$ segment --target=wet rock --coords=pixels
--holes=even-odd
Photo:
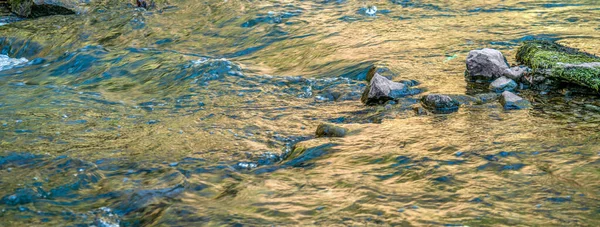
[[[516,57],[517,61],[533,69],[531,75],[541,75],[549,79],[555,79],[564,82],[579,85],[595,91],[600,91],[600,58],[596,56],[546,40],[527,41],[518,49]],[[529,79],[530,83],[533,80]]]
[[[591,111],[600,112],[600,107],[595,105],[590,104],[586,104],[585,103],[584,108]]]
[[[503,75],[508,78],[517,81],[519,81],[522,77],[532,71],[531,70],[531,69],[525,66],[516,66],[505,70]]]
[[[495,80],[491,83],[489,87],[491,91],[499,93],[506,91],[515,91],[513,90],[517,87],[517,83],[511,79],[508,78],[503,76]]]
[[[316,133],[316,137],[344,137],[349,129],[329,124],[320,124],[317,128]]]
[[[451,113],[456,111],[459,109],[460,103],[456,100],[446,95],[436,94],[429,94],[426,96],[422,97],[421,102],[424,107],[429,110],[435,113],[442,113],[440,114]]]
[[[85,11],[81,7],[79,1],[67,0],[9,0],[8,3],[11,9],[11,11],[19,16],[24,17],[34,18],[53,15],[67,15],[75,13]]]
[[[477,103],[480,104],[484,104],[497,101],[499,99],[500,95],[497,93],[481,93],[483,94],[479,94],[475,95],[476,100],[477,98]]]
[[[485,48],[481,50],[474,50],[470,51],[466,61],[467,70],[465,75],[472,80],[476,80],[480,79],[490,81],[500,77],[504,75],[505,71],[510,70],[507,62],[505,58],[500,51],[492,49]]]
[[[371,105],[382,104],[390,100],[398,99],[406,96],[415,94],[419,92],[418,90],[410,89],[404,84],[392,81],[374,72],[374,75],[370,81],[370,83],[365,89],[363,93],[361,98],[361,102],[367,105]]]
[[[455,94],[451,94],[447,96],[454,100],[458,101],[459,105],[470,105],[478,101],[476,98],[469,95]]]
[[[500,101],[500,102],[506,110],[513,110],[526,109],[531,107],[531,103],[528,101],[524,99],[509,91],[505,91],[501,94]]]

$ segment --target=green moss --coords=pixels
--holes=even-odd
[[[552,69],[551,74],[570,82],[587,87],[594,89],[596,91],[600,91],[600,67],[590,68],[572,68],[560,67],[556,67]]]
[[[518,62],[526,65],[532,69],[534,74],[542,74],[545,76],[562,80],[590,88],[599,91],[600,87],[600,67],[574,67],[573,64],[579,64],[595,62],[600,62],[600,58],[596,56],[583,52],[573,48],[566,47],[556,43],[548,41],[532,41],[524,43],[518,50],[516,58]],[[571,64],[571,66],[567,66],[564,64]]]

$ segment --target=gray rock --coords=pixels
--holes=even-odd
[[[344,137],[349,129],[329,124],[320,124],[317,128],[316,133],[316,137]]]
[[[585,103],[584,108],[591,111],[600,112],[600,107],[595,105],[590,104],[586,104]]]
[[[442,114],[455,112],[459,109],[460,103],[456,100],[446,95],[436,94],[429,94],[426,96],[422,97],[421,102],[424,107],[434,113],[442,113]]]
[[[503,76],[516,81],[519,81],[522,77],[532,71],[531,70],[531,69],[525,66],[516,66],[505,70]]]
[[[517,86],[517,83],[511,79],[508,78],[503,76],[495,80],[491,83],[489,87],[491,91],[499,93],[506,91],[514,91]]]
[[[526,109],[531,107],[531,103],[528,101],[520,97],[509,91],[504,91],[501,95],[500,99],[500,103],[504,106],[504,109],[509,110],[513,110]]]
[[[493,49],[486,48],[481,50],[474,50],[470,51],[466,61],[467,71],[466,75],[474,79],[482,79],[490,81],[500,77],[504,75],[505,71],[510,70],[507,62],[501,52]]]
[[[415,94],[420,92],[419,90],[411,89],[404,84],[392,81],[376,73],[375,72],[371,79],[369,85],[365,89],[363,93],[361,98],[361,102],[368,105],[382,104],[390,100],[398,99],[402,97]]]
[[[447,96],[454,100],[458,101],[460,105],[470,105],[473,103],[478,101],[476,98],[468,95],[458,94],[449,94]]]
[[[484,104],[497,101],[500,95],[496,93],[482,93],[484,94],[479,94],[475,95],[475,97],[478,101],[476,102],[479,104]]]

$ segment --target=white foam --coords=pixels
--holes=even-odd
[[[376,6],[372,6],[372,7],[367,8],[365,12],[368,16],[375,16],[377,11],[377,7]]]
[[[0,53],[0,71],[1,71],[13,68],[20,65],[26,64],[29,61],[25,58],[11,58],[6,55],[1,55]]]

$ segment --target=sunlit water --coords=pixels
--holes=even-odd
[[[564,91],[543,96],[530,90],[520,93],[534,104],[533,110],[504,111],[498,102],[480,105],[465,99],[459,112],[447,115],[417,116],[411,109],[420,96],[408,97],[390,107],[365,107],[359,100],[368,66],[379,65],[382,74],[397,80],[417,80],[426,93],[473,94],[478,91],[464,81],[465,59],[469,50],[487,47],[501,50],[512,65],[519,42],[536,38],[553,40],[600,55],[600,4],[596,0],[554,1],[499,0],[477,1],[450,0],[336,1],[169,1],[171,6],[148,11],[118,4],[94,6],[88,14],[50,17],[14,22],[0,27],[0,164],[0,226],[82,225],[111,226],[284,225],[389,225],[600,226],[600,101],[598,95],[577,96]],[[322,122],[340,124],[352,130],[344,139],[312,138],[317,125]],[[295,144],[310,148],[300,158],[282,159]]]

